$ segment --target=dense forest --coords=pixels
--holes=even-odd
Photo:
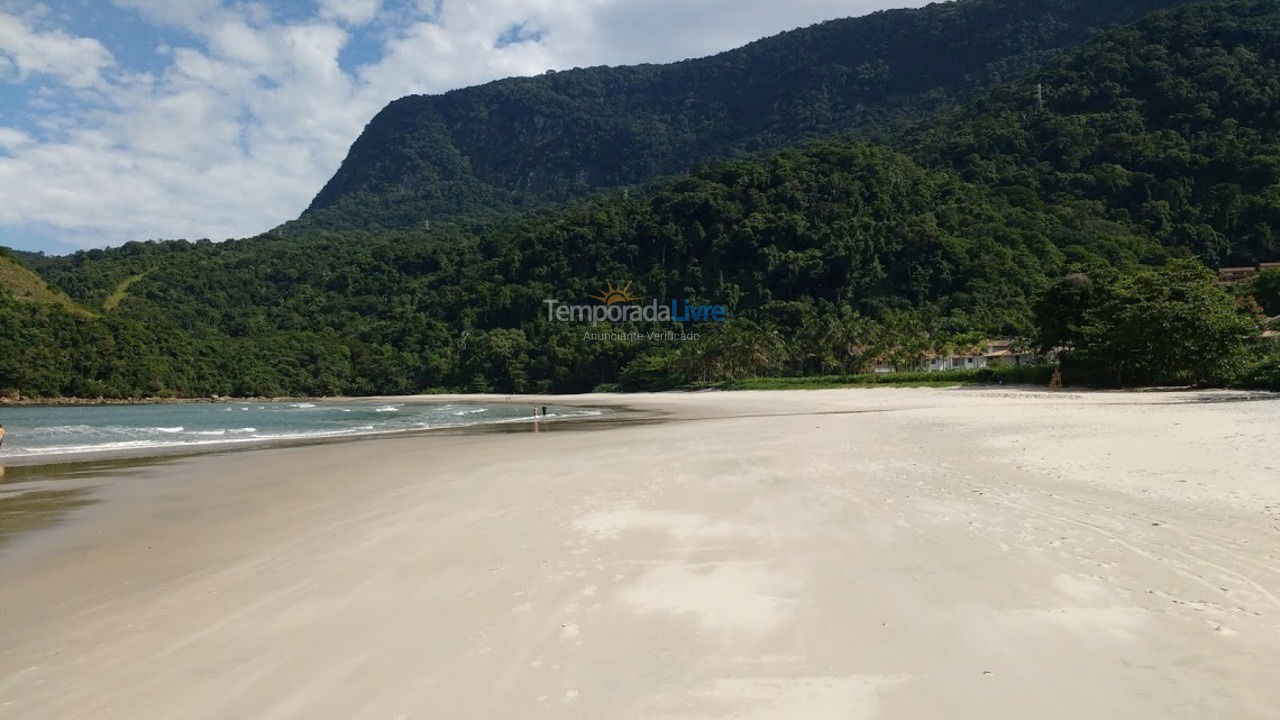
[[[371,229],[355,214],[330,226],[319,218],[259,237],[222,243],[175,241],[131,244],[61,257],[12,255],[78,304],[80,312],[0,294],[0,392],[37,396],[401,394],[435,388],[539,392],[662,387],[756,376],[855,373],[884,358],[909,366],[927,351],[995,336],[1037,338],[1046,346],[1070,348],[1063,366],[1076,382],[1218,382],[1278,375],[1258,339],[1275,281],[1266,273],[1233,297],[1196,260],[1275,260],[1280,188],[1276,167],[1280,6],[1249,0],[1176,8],[1107,34],[956,109],[878,125],[892,149],[845,135],[697,166],[686,174],[511,216]],[[721,303],[733,314],[726,323],[588,325],[548,321],[543,301],[584,302],[609,284],[629,283],[646,299]],[[1175,331],[1183,326],[1220,341],[1213,362],[1189,368],[1167,359],[1115,368],[1127,354],[1169,346],[1206,353]],[[1134,306],[1165,323],[1155,337],[1134,330]],[[697,339],[636,336],[676,330]],[[1211,325],[1175,322],[1199,312]],[[967,0],[949,7],[989,7],[987,0]]]
[[[301,394],[400,392],[439,386],[552,391],[582,390],[617,379],[637,357],[665,351],[660,342],[587,340],[582,325],[548,323],[543,316],[544,299],[582,300],[610,282],[627,280],[654,298],[717,300],[733,308],[735,320],[714,333],[740,333],[744,343],[763,338],[761,323],[796,346],[789,355],[844,370],[866,361],[851,350],[850,336],[870,333],[872,323],[929,309],[940,325],[957,332],[1029,333],[1031,295],[1071,264],[1128,265],[1163,257],[1158,244],[1065,208],[1029,209],[1014,206],[1003,195],[962,182],[952,174],[928,172],[901,155],[863,144],[831,143],[761,158],[716,164],[643,193],[601,199],[504,223],[477,237],[460,231],[313,232],[304,238],[285,235],[214,244],[136,244],[92,258],[89,252],[47,274],[88,306],[102,302],[110,286],[142,273],[116,308],[102,320],[83,324],[130,339],[72,365],[61,382],[44,376],[68,365],[35,357],[21,361],[25,348],[82,347],[64,335],[14,342],[19,351],[1,375],[42,374],[21,384],[25,392],[91,394],[129,386],[140,362],[150,363],[148,393]],[[81,324],[49,322],[7,322],[30,332],[75,333]],[[155,355],[115,364],[112,353],[132,353],[135,347],[155,350]],[[49,310],[11,302],[5,313],[45,313]],[[833,322],[845,328],[828,338],[815,337]],[[96,377],[93,388],[55,384]],[[96,360],[101,369],[88,373],[77,368]]]
[[[939,121],[933,120],[895,142],[927,166],[957,169],[971,181],[1054,202],[1082,201],[1100,215],[1145,229],[1167,246],[1197,255],[1211,265],[1251,264],[1280,258],[1280,6],[1273,0],[1249,1],[1199,4],[1156,14],[1131,27],[1114,31],[1041,71],[1005,86]]]
[[[1132,21],[1155,9],[1178,5],[1186,0],[964,0],[831,21],[780,34],[716,56],[669,64],[586,68],[504,80],[435,96],[410,96],[393,102],[370,122],[333,178],[325,185],[301,220],[285,227],[370,228],[420,225],[459,216],[492,216],[581,196],[592,191],[641,184],[706,161],[781,148],[802,139],[860,128],[878,136],[897,118],[921,117],[1023,73],[1103,29]]]

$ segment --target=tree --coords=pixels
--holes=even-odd
[[[1058,339],[1066,348],[1063,364],[1068,380],[1118,386],[1141,384],[1218,384],[1233,378],[1248,365],[1253,356],[1250,346],[1260,332],[1259,318],[1217,283],[1215,274],[1195,261],[1175,261],[1160,269],[1095,277],[1087,294],[1074,296],[1082,302],[1077,322],[1064,322],[1065,331]],[[1043,321],[1051,328],[1062,317]],[[1061,293],[1064,285],[1054,286]]]
[[[1273,268],[1259,273],[1252,281],[1252,295],[1268,316],[1280,315],[1280,269]]]

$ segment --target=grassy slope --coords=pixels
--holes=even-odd
[[[45,282],[40,276],[11,257],[0,254],[0,289],[7,292],[19,300],[57,305],[76,315],[84,317],[93,317],[93,313],[77,303],[64,293]]]
[[[121,281],[106,298],[103,303],[103,308],[104,312],[110,312],[125,298],[131,285],[142,279],[146,274],[145,272],[129,276]]]

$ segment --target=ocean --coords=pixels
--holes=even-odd
[[[461,403],[346,401],[318,401],[314,402],[236,403],[186,403],[119,405],[27,406],[0,407],[0,422],[7,432],[0,454],[0,459],[71,455],[100,452],[124,452],[144,455],[148,449],[169,450],[189,447],[231,445],[400,433],[432,429],[534,421],[532,405],[490,405]],[[548,406],[548,421],[601,414],[598,410]]]

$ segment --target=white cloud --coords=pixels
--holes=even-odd
[[[335,19],[353,25],[361,25],[367,23],[373,19],[381,7],[381,0],[320,0],[319,4],[321,17],[327,19]]]
[[[53,227],[71,242],[89,247],[151,237],[225,238],[255,234],[297,216],[336,168],[365,123],[386,103],[408,93],[436,93],[501,77],[588,65],[672,60],[729,49],[760,36],[834,17],[865,13],[885,5],[924,4],[923,0],[734,0],[451,0],[402,3],[374,0],[318,0],[312,18],[274,19],[266,5],[238,0],[114,0],[152,23],[182,30],[156,53],[165,66],[158,72],[138,72],[117,66],[100,42],[54,30],[39,31],[12,16],[0,15],[0,52],[24,75],[42,73],[76,92],[72,106],[53,93],[34,92],[24,109],[40,118],[38,136],[0,126],[0,227]],[[339,54],[363,24],[380,49],[377,59],[348,72],[339,66]],[[496,47],[497,41],[513,24],[539,29],[538,39]]]
[[[113,0],[114,4],[122,8],[135,11],[144,17],[154,22],[194,31],[198,31],[206,18],[222,11],[222,0]]]
[[[34,143],[34,139],[28,134],[14,128],[4,127],[0,127],[0,150],[19,149],[30,145]]]
[[[115,62],[104,46],[95,39],[73,36],[59,30],[40,32],[16,15],[0,12],[0,57],[7,63],[0,65],[0,72],[8,67],[10,72],[16,71],[18,80],[24,80],[33,74],[46,74],[56,78],[73,88],[87,88],[101,81],[101,72]]]

